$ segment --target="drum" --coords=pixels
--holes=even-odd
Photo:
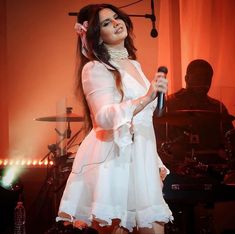
[[[231,171],[230,171],[225,174],[224,179],[223,181],[225,185],[232,186],[234,186],[235,188],[235,170]]]
[[[227,131],[225,135],[226,145],[226,150],[230,163],[234,163],[235,159],[235,129],[230,129],[232,130]]]

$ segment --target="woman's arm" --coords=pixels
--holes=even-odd
[[[90,110],[92,114],[95,119],[97,125],[104,129],[116,129],[121,126],[131,121],[134,115],[135,115],[141,111],[152,101],[156,98],[158,91],[162,92],[166,92],[167,87],[167,83],[166,79],[162,78],[162,73],[157,73],[155,77],[151,83],[146,95],[136,99],[130,100],[125,100],[121,102],[115,99],[118,95],[116,86],[115,79],[112,74],[102,63],[96,62],[89,62],[84,66],[82,74],[83,87],[84,91]]]

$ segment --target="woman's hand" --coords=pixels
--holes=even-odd
[[[160,167],[159,170],[160,177],[161,181],[160,179],[161,186],[163,189],[163,182],[167,175],[167,169],[164,167]]]
[[[152,102],[157,96],[157,92],[159,92],[166,93],[168,88],[168,81],[165,77],[165,73],[161,72],[157,72],[153,80],[151,81],[150,86],[146,95],[146,97],[147,95]]]
[[[160,177],[163,182],[165,178],[166,178],[167,174],[167,169],[164,167],[160,167],[159,171],[160,169]]]
[[[135,108],[134,115],[135,115],[140,112],[140,111],[157,97],[157,93],[160,92],[165,93],[167,92],[168,82],[166,78],[165,77],[165,73],[161,72],[157,72],[154,78],[151,82],[148,90],[146,95],[137,99],[135,99],[132,101],[135,106],[136,104],[136,110]]]

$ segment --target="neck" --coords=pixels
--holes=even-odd
[[[125,48],[124,44],[124,40],[122,43],[110,44],[108,44],[104,43],[104,45],[107,49],[120,50]]]
[[[129,54],[128,53],[127,49],[123,46],[118,46],[112,47],[105,45],[110,56],[110,60],[118,61],[126,59],[128,59]]]

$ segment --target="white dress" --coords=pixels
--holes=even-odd
[[[153,221],[166,222],[173,219],[172,214],[167,204],[165,203],[162,192],[162,183],[159,174],[159,168],[164,166],[157,152],[155,135],[152,122],[152,116],[156,105],[156,101],[151,103],[135,116],[132,115],[136,107],[132,104],[131,100],[145,95],[150,84],[148,80],[144,75],[138,62],[133,60],[130,60],[138,71],[145,82],[145,87],[138,82],[125,71],[119,68],[121,74],[124,93],[124,99],[120,103],[120,95],[116,87],[115,80],[111,72],[107,69],[105,65],[97,61],[87,63],[83,68],[82,77],[83,86],[87,102],[91,111],[91,115],[93,123],[93,129],[84,140],[79,148],[73,164],[72,171],[69,177],[60,203],[59,212],[64,212],[74,217],[79,220],[83,220],[90,225],[93,218],[104,221],[100,225],[111,225],[112,219],[117,218],[121,220],[120,225],[132,231],[134,226],[151,228]]]

